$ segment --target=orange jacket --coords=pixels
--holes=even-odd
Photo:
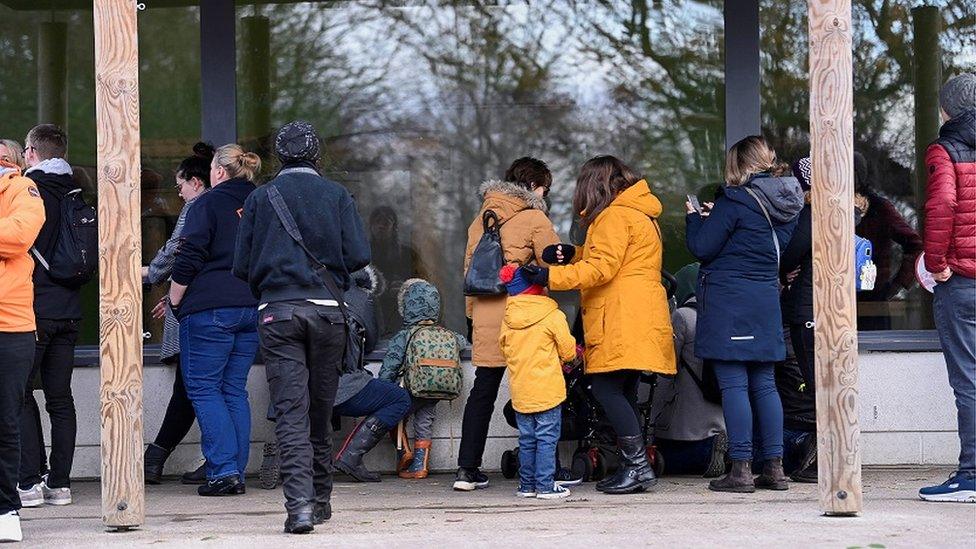
[[[35,330],[32,275],[34,264],[29,252],[45,220],[44,206],[39,192],[32,180],[21,175],[19,169],[13,165],[0,160],[0,332],[29,332]]]

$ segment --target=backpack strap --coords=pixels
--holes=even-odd
[[[781,249],[779,240],[770,216],[765,206],[753,190],[747,186],[742,186],[753,198],[759,206],[768,223],[772,233],[772,238],[776,252],[777,260],[777,266],[779,266],[781,259]]]

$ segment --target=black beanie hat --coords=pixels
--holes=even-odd
[[[275,138],[275,152],[282,164],[301,162],[307,162],[316,163],[320,156],[320,146],[319,139],[314,127],[310,123],[303,121],[293,121],[281,127]]]

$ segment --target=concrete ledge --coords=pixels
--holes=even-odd
[[[862,461],[866,465],[950,465],[956,463],[959,451],[954,403],[941,353],[867,353],[860,356],[860,384]],[[72,475],[77,478],[96,478],[100,473],[99,371],[94,368],[79,368],[74,371],[73,387],[78,417],[78,445]],[[451,471],[455,469],[465,397],[454,402],[439,404],[431,464],[434,471]],[[146,367],[144,373],[144,424],[146,441],[151,441],[159,428],[172,387],[174,368],[156,365]],[[268,400],[268,391],[263,366],[257,365],[250,372],[248,388],[252,405],[252,442],[249,471],[255,472],[260,463],[263,442],[272,438],[272,426],[265,418]],[[507,385],[503,384],[497,401],[484,457],[484,468],[498,470],[502,452],[517,446],[517,433],[505,423],[501,410],[508,398]],[[195,427],[167,463],[167,474],[178,474],[197,465],[199,458],[199,431]],[[391,444],[383,443],[368,455],[367,464],[376,471],[393,471],[395,454]],[[473,367],[465,363],[465,396],[473,380]],[[336,448],[354,422],[345,418],[342,432],[336,434]],[[568,459],[574,445],[565,442],[562,446],[563,458]],[[46,414],[42,412],[45,434],[49,430]],[[35,394],[43,408],[43,395],[39,390]],[[379,364],[369,365],[375,372]]]

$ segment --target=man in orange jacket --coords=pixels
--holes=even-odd
[[[36,341],[32,276],[35,262],[27,255],[45,220],[44,206],[39,192],[32,180],[21,175],[17,166],[0,160],[0,541],[22,541],[22,536],[18,511],[21,505],[17,488],[20,464],[20,425],[25,391],[32,366]]]

